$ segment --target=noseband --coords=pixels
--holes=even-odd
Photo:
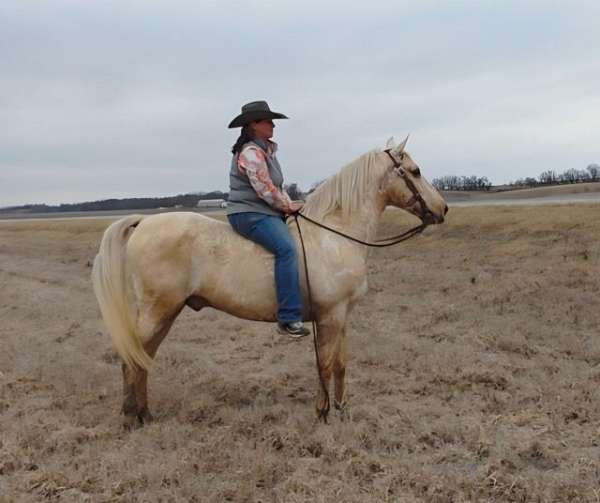
[[[412,194],[412,197],[407,204],[407,207],[412,207],[417,203],[419,203],[419,217],[425,224],[425,220],[428,215],[432,217],[433,221],[435,221],[435,215],[428,207],[425,201],[410,178],[406,176],[406,170],[402,166],[392,155],[389,149],[385,150],[385,151],[393,162],[395,172],[401,177]]]

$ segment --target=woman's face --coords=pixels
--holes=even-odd
[[[268,119],[267,119],[249,123],[252,131],[253,131],[254,136],[264,140],[267,140],[273,137],[273,130],[275,126],[272,120]]]

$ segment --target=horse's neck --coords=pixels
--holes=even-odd
[[[368,242],[373,242],[376,237],[378,225],[382,214],[385,208],[385,200],[382,194],[379,192],[378,187],[373,187],[368,193],[358,209],[353,212],[349,217],[344,219],[340,210],[334,212],[324,219],[324,223],[333,227],[342,232],[360,240]],[[366,257],[367,247],[360,247],[363,251]],[[330,232],[326,230],[321,230],[324,232]]]
[[[385,207],[385,196],[381,191],[382,181],[386,174],[386,167],[380,163],[375,154],[371,153],[360,158],[354,166],[347,168],[341,173],[336,175],[342,179],[334,179],[322,188],[323,192],[316,194],[317,199],[309,201],[310,209],[307,215],[339,231],[362,241],[371,242],[376,238],[378,223]],[[337,205],[346,204],[345,208],[339,208],[322,216],[318,215],[319,210],[326,212],[326,200],[331,205],[329,197],[337,201]],[[353,245],[352,249],[366,258],[368,248],[364,246],[359,246],[347,241]],[[330,232],[330,231],[318,228],[314,231],[321,234]],[[349,195],[350,186],[354,190],[354,194]],[[339,191],[335,196],[331,196],[332,191]],[[348,196],[355,196],[359,201]],[[365,170],[359,173],[355,170]]]

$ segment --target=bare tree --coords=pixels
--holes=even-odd
[[[571,168],[562,173],[562,177],[563,181],[567,183],[574,183],[577,181],[578,175],[577,170]]]
[[[432,180],[432,185],[439,190],[489,190],[491,183],[486,177],[478,177],[474,175],[470,176],[466,176],[446,175]]]
[[[436,189],[441,190],[447,190],[447,189],[442,178],[434,178],[431,183]]]
[[[304,195],[297,183],[292,183],[287,185],[286,186],[285,184],[284,189],[288,194],[292,200],[298,200],[302,199]]]
[[[534,187],[538,185],[538,181],[535,178],[531,177],[526,177],[524,180],[524,185],[526,185],[528,187]]]
[[[558,178],[556,172],[552,170],[548,170],[541,173],[539,178],[541,184],[548,184],[546,185],[554,184],[558,182]]]

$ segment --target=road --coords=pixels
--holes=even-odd
[[[452,207],[486,206],[495,205],[536,205],[559,204],[594,203],[600,203],[600,192],[586,192],[588,193],[557,195],[551,196],[522,198],[494,198],[494,196],[490,196],[483,199],[478,199],[458,201],[449,200],[448,204]]]

